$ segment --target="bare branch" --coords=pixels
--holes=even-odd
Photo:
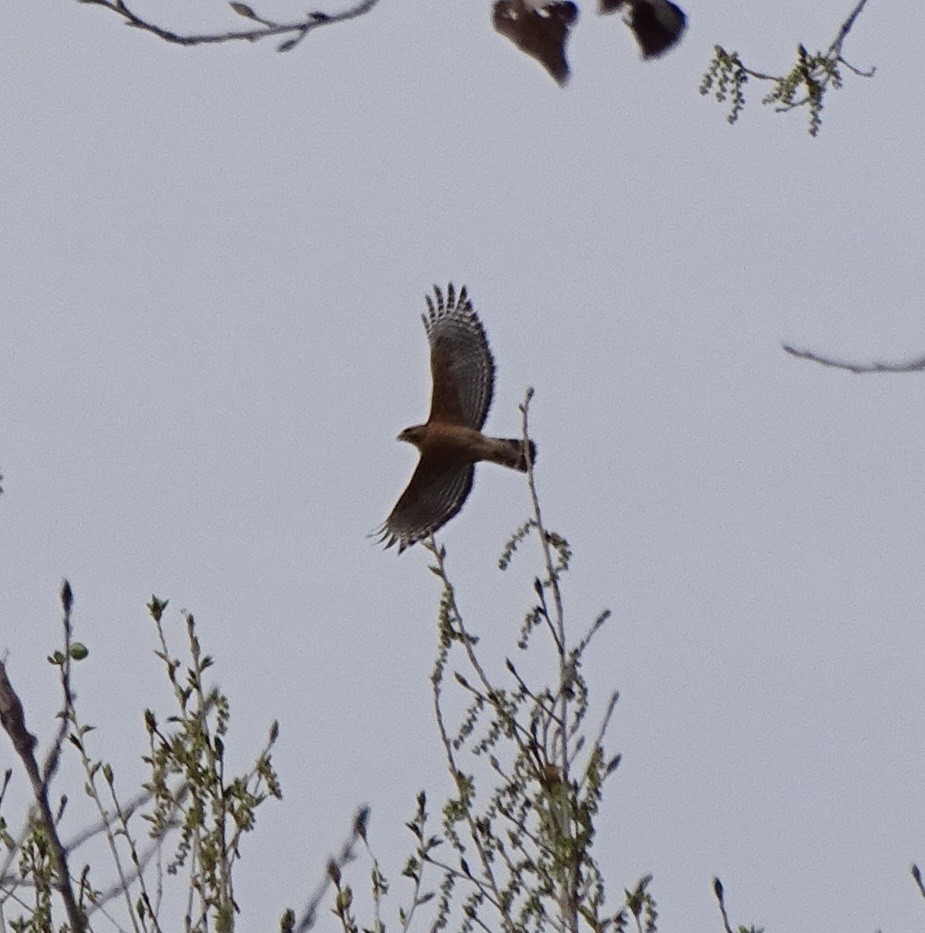
[[[249,29],[228,31],[223,33],[181,34],[144,19],[129,8],[123,0],[78,0],[81,2],[104,7],[122,17],[128,25],[149,33],[169,43],[187,46],[222,43],[243,40],[252,42],[269,37],[289,35],[276,49],[281,52],[293,49],[312,31],[320,27],[353,19],[363,15],[371,10],[380,0],[363,0],[353,7],[339,13],[331,14],[315,11],[308,13],[303,20],[292,23],[279,23],[259,15],[247,4],[236,2],[230,4],[235,13],[259,25]]]
[[[836,38],[833,42],[829,51],[833,52],[837,51],[840,55],[841,48],[844,41],[853,26],[855,21],[863,9],[866,4],[867,0],[860,0],[855,8],[842,25]]]
[[[807,350],[799,350],[787,344],[783,344],[782,349],[791,356],[812,361],[824,366],[841,369],[856,374],[881,373],[896,373],[919,372],[925,370],[925,356],[904,362],[893,363],[873,362],[864,364],[848,361],[842,361],[822,356]]]

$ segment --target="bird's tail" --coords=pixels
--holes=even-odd
[[[528,469],[528,455],[530,463],[535,463],[537,456],[536,446],[532,440],[526,442],[521,439],[493,439],[493,448],[492,455],[489,459],[501,465],[526,473]]]

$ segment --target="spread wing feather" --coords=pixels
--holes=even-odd
[[[426,295],[428,313],[422,316],[430,345],[433,388],[429,421],[461,425],[480,430],[485,422],[493,395],[495,366],[483,326],[472,306],[464,286],[457,297],[454,286],[449,284],[445,300],[441,288],[434,286],[435,300]]]
[[[416,542],[427,537],[441,527],[459,512],[472,487],[475,469],[472,465],[446,464],[425,455],[420,460],[409,483],[379,532],[379,540],[387,549],[397,543],[399,553]]]

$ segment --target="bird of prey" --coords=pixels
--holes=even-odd
[[[404,429],[397,438],[416,445],[421,457],[408,485],[377,534],[387,548],[397,543],[399,553],[439,529],[460,511],[472,487],[476,462],[490,461],[525,473],[536,458],[536,448],[532,441],[493,438],[481,433],[492,400],[495,366],[482,323],[473,308],[464,286],[457,295],[451,283],[445,296],[435,285],[433,298],[426,296],[428,313],[422,316],[429,342],[433,388],[428,422]]]
[[[624,10],[624,21],[632,31],[641,51],[643,58],[648,59],[660,56],[674,46],[680,39],[686,27],[686,16],[683,10],[669,0],[599,0],[599,13],[606,14]]]
[[[515,44],[522,52],[538,60],[560,86],[567,82],[570,74],[565,50],[571,28],[578,17],[578,6],[570,0],[497,0],[493,7],[493,23],[495,30]]]

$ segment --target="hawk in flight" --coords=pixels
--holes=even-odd
[[[397,438],[416,445],[421,457],[408,485],[379,531],[379,539],[387,548],[397,543],[399,553],[435,532],[458,513],[472,488],[475,462],[490,461],[525,473],[537,455],[533,441],[493,438],[480,433],[492,401],[495,367],[484,329],[463,287],[457,295],[451,283],[445,296],[435,285],[435,299],[426,296],[428,313],[422,316],[430,347],[433,388],[428,422],[404,429]]]

